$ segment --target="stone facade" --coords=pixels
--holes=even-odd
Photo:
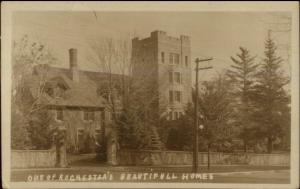
[[[183,114],[187,103],[191,101],[191,62],[190,37],[182,35],[178,38],[172,37],[167,35],[166,32],[160,31],[153,31],[150,37],[143,39],[133,38],[132,43],[133,78],[134,77],[138,80],[143,80],[145,84],[146,88],[145,92],[149,93],[157,94],[159,97],[154,105],[163,116],[167,114],[169,119],[176,119]]]
[[[89,153],[94,152],[97,145],[101,143],[105,136],[104,129],[107,124],[108,120],[105,119],[105,113],[107,118],[108,112],[103,108],[74,107],[58,106],[49,106],[48,110],[54,119],[53,118],[53,123],[65,132],[65,139],[67,150],[68,152],[77,153]],[[89,149],[87,149],[87,140],[89,140]],[[86,115],[89,114],[89,116]],[[86,138],[89,137],[89,139]]]

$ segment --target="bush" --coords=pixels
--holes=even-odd
[[[49,114],[47,110],[41,110],[36,112],[30,116],[29,123],[27,129],[27,130],[29,134],[29,139],[31,143],[34,150],[45,150],[50,149],[53,145],[53,135],[55,131],[55,129],[51,127],[52,116]]]
[[[96,158],[98,161],[105,162],[107,161],[107,139],[103,139],[105,140],[98,140],[97,144],[98,144],[95,150],[97,155],[96,154]]]
[[[180,119],[176,120],[161,120],[158,129],[159,134],[162,141],[165,145],[168,151],[169,150],[180,150],[178,151],[185,150],[191,150],[192,148],[192,144],[193,136],[192,131],[193,133],[193,126],[191,121],[188,116],[184,115]]]

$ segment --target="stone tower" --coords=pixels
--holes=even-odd
[[[150,37],[143,39],[136,38],[132,39],[132,52],[133,74],[134,79],[142,83],[144,93],[147,101],[151,100],[153,108],[152,111],[159,112],[160,115],[165,115],[170,119],[177,119],[183,114],[187,103],[191,101],[191,62],[190,37],[182,35],[178,38],[169,36],[164,31],[152,31]]]

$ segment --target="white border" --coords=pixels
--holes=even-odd
[[[1,12],[2,36],[1,45],[2,49],[1,66],[1,84],[2,94],[1,98],[2,104],[2,118],[1,122],[2,128],[2,179],[4,188],[31,188],[35,187],[42,188],[88,188],[95,188],[104,187],[115,188],[119,187],[126,188],[139,188],[144,187],[151,188],[155,187],[188,188],[204,187],[209,188],[298,188],[299,184],[299,92],[299,17],[298,2],[225,2],[220,2],[2,2]],[[55,11],[90,11],[94,10],[101,11],[190,11],[216,11],[225,12],[236,11],[240,12],[245,11],[249,12],[286,11],[291,11],[293,19],[292,30],[292,79],[291,83],[292,99],[292,133],[291,138],[292,142],[291,163],[291,184],[211,184],[201,183],[197,184],[193,183],[117,183],[94,183],[90,182],[86,183],[61,183],[57,182],[29,183],[22,182],[14,183],[9,181],[10,177],[10,112],[11,70],[10,57],[11,51],[12,11]]]

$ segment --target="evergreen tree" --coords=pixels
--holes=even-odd
[[[169,120],[168,128],[168,134],[166,144],[167,149],[172,150],[180,150],[178,151],[187,150],[192,150],[193,143],[193,127],[194,127],[193,123],[192,114],[189,115],[186,111],[186,114],[180,117],[179,119],[175,120]],[[189,109],[192,107],[188,106],[187,108]]]
[[[230,88],[230,84],[223,76],[219,76],[219,77],[211,81],[204,82],[202,91],[200,91],[199,96],[199,112],[202,118],[201,122],[199,123],[204,125],[203,134],[204,137],[207,141],[208,148],[209,148],[218,141],[221,141],[226,138],[226,130],[228,130],[230,126],[229,122],[231,117],[232,110],[230,94],[229,95]]]
[[[289,80],[284,74],[281,68],[282,59],[276,55],[276,46],[274,42],[269,35],[265,43],[265,57],[264,57],[257,75],[257,83],[255,86],[255,90],[252,98],[255,103],[255,110],[253,118],[256,122],[256,136],[262,139],[267,139],[267,145],[268,153],[271,153],[273,150],[273,142],[278,138],[282,137],[283,133],[283,126],[289,126],[287,121],[282,121],[286,119],[285,112],[289,107],[289,103],[290,99],[285,90],[284,91],[284,86],[288,84]]]
[[[11,148],[14,150],[19,150],[30,149],[31,147],[30,141],[29,139],[29,135],[27,131],[28,123],[23,119],[25,119],[22,115],[22,114],[17,111],[12,111],[11,114],[12,112],[11,126]],[[12,110],[16,107],[13,107],[16,105],[12,104]]]
[[[244,47],[240,47],[240,53],[236,55],[238,58],[231,57],[231,59],[234,63],[228,71],[228,75],[231,79],[234,84],[236,89],[233,93],[236,98],[236,105],[235,123],[240,129],[239,137],[243,140],[245,153],[247,149],[248,144],[252,137],[252,126],[250,117],[251,113],[251,103],[250,96],[253,91],[253,86],[256,74],[257,66],[254,61],[255,57],[251,56],[248,50]]]
[[[210,164],[210,153],[211,149],[216,147],[225,142],[228,137],[227,133],[230,129],[230,124],[229,124],[232,111],[231,100],[229,92],[230,90],[230,83],[226,80],[224,76],[220,75],[220,76],[213,80],[212,81],[204,82],[203,87],[199,94],[199,112],[201,116],[200,124],[203,124],[204,128],[199,133],[205,141],[207,147],[208,157],[208,167]]]

